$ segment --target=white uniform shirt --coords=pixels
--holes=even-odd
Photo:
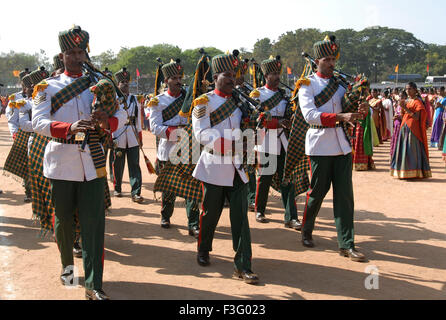
[[[117,141],[117,146],[122,149],[135,147],[139,145],[138,141],[139,137],[135,136],[134,129],[135,128],[137,134],[142,131],[141,124],[141,107],[135,96],[131,95],[127,98],[128,111],[127,109],[128,116],[135,116],[135,107],[137,110],[137,114],[135,122],[136,122],[134,128],[130,125],[124,125],[124,127],[119,129],[112,134],[114,141]],[[127,116],[126,112],[123,107],[124,106],[122,103],[121,108]],[[133,100],[133,103],[130,102]]]
[[[276,155],[280,155],[281,147],[283,145],[285,151],[287,151],[288,143],[286,136],[283,132],[283,128],[275,129],[271,129],[265,130],[264,128],[257,131],[258,139],[261,144],[256,146],[255,150],[259,152],[267,153]],[[287,103],[286,100],[282,100],[278,105],[269,111],[272,117],[282,117],[285,115]],[[259,97],[260,102],[263,102],[271,98],[278,91],[272,91],[265,86],[257,90],[261,93]]]
[[[177,135],[172,135],[169,140],[167,136],[166,132],[169,126],[176,126],[187,125],[188,119],[177,114],[171,119],[167,121],[163,121],[162,112],[165,109],[177,99],[170,95],[167,91],[157,96],[159,101],[157,106],[150,107],[149,115],[150,127],[150,131],[156,136],[160,138],[157,153],[157,158],[161,161],[168,161],[170,152],[175,145],[178,140]]]
[[[20,127],[19,122],[19,111],[16,107],[11,107],[11,102],[15,102],[21,99],[25,98],[21,91],[19,92],[14,94],[14,100],[8,102],[8,105],[5,110],[5,114],[7,118],[8,122],[8,125],[11,136],[13,136],[13,134],[17,133]]]
[[[32,121],[34,132],[45,136],[52,137],[50,128],[52,122],[57,121],[72,123],[82,119],[87,120],[91,120],[91,107],[93,99],[93,95],[88,89],[66,103],[55,113],[51,115],[51,97],[60,90],[77,79],[61,74],[56,77],[47,79],[48,87],[43,91],[39,93],[33,101]],[[95,180],[97,176],[93,161],[88,145],[85,148],[84,152],[80,151],[79,145],[60,143],[50,140],[45,149],[43,168],[45,177],[52,179],[75,181],[81,182]],[[126,121],[127,117],[123,110],[118,110],[114,115],[118,120],[118,129],[122,127]],[[39,104],[35,103],[40,100]],[[70,134],[67,139],[71,138]]]
[[[242,117],[242,112],[238,108],[226,119],[213,127],[211,127],[210,118],[210,114],[221,106],[227,99],[219,96],[213,92],[207,94],[209,101],[206,105],[197,105],[194,109],[203,110],[205,107],[205,112],[203,116],[198,119],[192,111],[192,122],[194,135],[198,142],[205,146],[207,145],[212,147],[216,139],[224,138],[231,140],[231,135],[235,136],[232,140],[235,140],[240,133],[240,124]],[[237,171],[242,181],[247,184],[248,179],[242,167],[240,167],[242,160],[240,156],[227,156],[215,155],[203,150],[193,173],[193,177],[201,181],[211,184],[221,186],[233,186],[234,174]]]
[[[32,126],[32,105],[33,107],[32,99],[26,99],[26,104],[22,107],[19,110],[19,125],[21,130],[27,132],[34,132]],[[29,151],[33,140],[33,136],[32,134],[29,138],[28,143],[28,153]]]
[[[299,91],[299,103],[305,120],[311,125],[322,125],[320,117],[322,113],[342,113],[342,107],[341,102],[346,90],[341,85],[329,101],[321,107],[317,108],[314,102],[314,98],[327,86],[329,79],[322,78],[315,74],[309,77],[311,84],[307,86],[302,86]],[[309,129],[306,136],[305,150],[307,155],[312,156],[330,156],[345,155],[350,154],[352,150],[343,130],[340,126],[336,128],[316,129]]]

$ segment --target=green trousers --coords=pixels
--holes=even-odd
[[[257,185],[255,169],[249,169],[248,174],[249,181],[248,186],[248,204],[251,205],[255,205],[256,193],[256,189]]]
[[[131,195],[133,196],[140,195],[141,193],[142,180],[141,171],[139,163],[139,146],[123,149],[117,148],[114,154],[113,170],[114,182],[114,190],[121,193],[122,179],[124,171],[125,161],[125,156],[127,155],[130,185],[131,185]]]
[[[354,202],[352,178],[352,154],[344,156],[310,156],[312,176],[310,190],[307,194],[307,201],[304,214],[302,232],[306,232],[310,233],[313,231],[316,217],[321,207],[323,201],[332,184],[333,186],[333,200],[334,216],[337,232],[337,236],[339,248],[346,249],[354,248],[354,226],[353,222],[354,210]]]
[[[186,199],[186,212],[188,220],[188,227],[190,231],[193,227],[199,227],[199,206],[197,202],[193,200]],[[161,214],[163,219],[169,220],[173,214],[174,209],[175,205],[176,196],[172,193],[162,192],[162,205]]]
[[[51,186],[52,198],[55,208],[55,234],[57,243],[61,256],[62,267],[74,265],[73,254],[74,232],[75,234],[74,221],[75,211],[78,210],[81,230],[83,263],[85,276],[85,285],[86,289],[95,290],[102,289],[102,285],[104,253],[105,211],[104,202],[105,178],[99,178],[91,181],[79,182],[60,180],[51,180]]]
[[[212,244],[215,231],[223,209],[225,198],[228,198],[230,203],[230,219],[233,245],[233,249],[236,253],[234,259],[235,268],[240,271],[245,270],[251,270],[251,260],[252,256],[250,232],[247,214],[248,209],[247,192],[247,184],[243,183],[238,173],[236,171],[232,187],[212,185],[213,184],[203,183],[203,188],[204,192],[203,199],[203,211],[200,217],[200,233],[198,241],[198,251],[212,251]]]
[[[287,222],[298,219],[297,214],[297,207],[295,199],[295,185],[291,183],[286,186],[281,185],[281,196],[283,205],[285,210],[284,217],[284,221]],[[274,175],[261,175],[257,184],[256,207],[256,212],[264,214],[267,204],[269,191]],[[277,161],[277,169],[276,171],[281,181],[283,177],[286,153],[283,147],[279,156],[259,152],[260,162],[265,167],[266,156],[271,161]]]

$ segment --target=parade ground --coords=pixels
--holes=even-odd
[[[154,195],[152,190],[156,175],[149,175],[141,156],[144,204],[138,204],[131,201],[127,169],[125,169],[122,198],[113,198],[111,211],[106,218],[105,245],[104,291],[113,299],[153,299],[195,300],[270,299],[291,300],[314,299],[446,299],[446,174],[440,151],[430,148],[430,161],[433,178],[420,181],[402,181],[389,177],[389,141],[374,149],[374,160],[378,169],[365,172],[353,172],[355,204],[355,233],[356,247],[369,258],[365,263],[354,262],[338,255],[331,190],[326,197],[318,217],[313,235],[316,247],[311,250],[302,246],[300,232],[285,228],[283,222],[283,210],[279,194],[273,191],[270,195],[266,216],[270,222],[266,224],[256,222],[254,213],[249,211],[253,255],[252,270],[260,276],[260,283],[254,287],[232,277],[233,255],[229,215],[229,209],[225,208],[216,231],[210,266],[201,268],[196,261],[196,240],[188,235],[187,220],[183,198],[177,200],[170,230],[160,227],[161,194]],[[52,237],[39,238],[40,227],[32,219],[31,203],[23,203],[24,189],[15,179],[1,175],[0,186],[4,193],[0,195],[0,300],[44,299],[83,300],[85,296],[82,259],[74,258],[78,270],[78,286],[66,288],[60,284],[61,264],[57,246]],[[0,166],[1,172],[12,143],[5,116],[0,117]],[[151,161],[155,162],[155,138],[151,133],[143,131],[144,150]],[[300,194],[297,202],[299,219],[302,220],[305,196]]]

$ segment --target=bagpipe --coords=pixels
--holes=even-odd
[[[96,68],[90,61],[80,62],[83,70],[94,84],[89,90],[94,94],[94,98],[92,106],[92,112],[101,110],[107,113],[108,117],[112,117],[119,108],[120,103],[124,105],[124,110],[126,111],[128,120],[130,119],[130,115],[128,113],[128,106],[126,96],[120,89],[112,78],[112,77]],[[134,125],[130,125],[134,133],[140,149],[143,155],[148,170],[150,174],[156,173],[155,172],[153,165],[145,154],[140,141],[139,136]],[[84,150],[89,138],[89,132],[87,131],[80,149]],[[116,94],[118,98],[116,101]],[[112,147],[114,147],[112,143]]]

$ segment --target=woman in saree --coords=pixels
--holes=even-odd
[[[440,139],[443,126],[443,116],[444,110],[443,105],[439,102],[446,96],[445,91],[445,87],[441,87],[440,90],[439,94],[434,104],[435,108],[434,120],[433,125],[431,137],[431,147],[433,147],[437,148]]]
[[[432,176],[429,161],[429,157],[426,130],[427,113],[421,98],[418,94],[416,83],[410,82],[406,87],[408,99],[405,104],[401,104],[401,107],[405,112],[402,119],[401,127],[396,146],[395,151],[392,157],[390,174],[394,177],[400,179],[428,178]]]
[[[401,106],[401,104],[406,104],[407,97],[407,93],[405,91],[401,91],[399,98],[395,106],[394,112],[395,114],[393,118],[393,133],[391,141],[390,156],[390,161],[391,161],[398,141],[400,129],[401,127],[402,118],[404,111]]]

